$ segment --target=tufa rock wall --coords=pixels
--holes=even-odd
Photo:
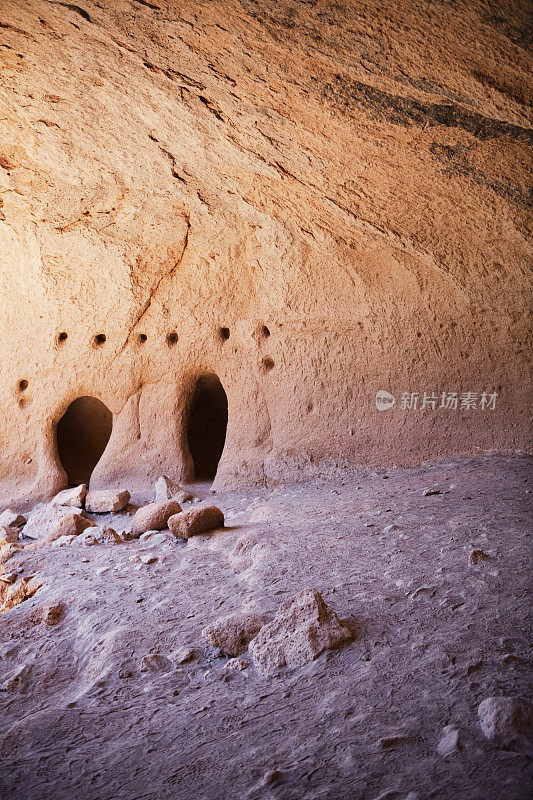
[[[277,481],[355,464],[407,464],[446,455],[520,451],[528,447],[527,306],[530,195],[527,179],[531,147],[527,3],[482,0],[427,3],[387,0],[334,2],[283,0],[133,1],[61,3],[44,0],[2,0],[0,7],[0,333],[0,501],[49,496],[68,483],[58,452],[56,428],[72,401],[96,397],[113,413],[111,438],[92,475],[92,486],[113,485],[146,492],[158,474],[185,481],[194,473],[186,429],[197,379],[220,381],[227,396],[227,435],[215,482]],[[498,392],[495,409],[401,409],[402,392],[444,392]],[[395,394],[396,407],[380,413],[373,399],[380,388]]]

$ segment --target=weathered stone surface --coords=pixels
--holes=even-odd
[[[216,506],[204,506],[202,507],[192,508],[188,510],[172,516],[168,519],[168,526],[172,534],[177,537],[187,539],[193,536],[202,534],[224,526],[224,516],[222,511]]]
[[[193,499],[194,495],[170,479],[166,476],[160,476],[155,483],[155,502],[170,499],[176,499],[179,503],[183,503]]]
[[[484,561],[488,560],[489,556],[481,549],[473,549],[469,554],[469,558],[468,560],[469,566],[476,566],[483,563]]]
[[[77,537],[73,535],[64,535],[53,541],[52,547],[57,548],[64,547],[70,545]]]
[[[26,518],[22,515],[15,512],[10,509],[5,509],[0,515],[0,527],[6,527],[6,528],[23,526],[26,522]]]
[[[152,503],[138,509],[133,518],[131,529],[131,535],[135,538],[139,538],[140,535],[150,530],[161,530],[166,527],[170,517],[182,511],[180,504],[174,500],[165,500]]]
[[[81,514],[73,513],[71,508],[71,513],[63,517],[49,532],[45,537],[30,544],[24,549],[33,550],[41,549],[51,544],[57,540],[62,540],[66,537],[77,537],[85,532],[87,528],[94,528],[96,524]]]
[[[328,607],[317,590],[309,588],[299,592],[280,606],[273,621],[264,626],[250,644],[249,648],[256,666],[260,672],[267,675],[275,673],[284,666],[298,667],[314,659],[322,652],[352,638],[352,631],[340,622],[334,611]]]
[[[82,514],[81,510],[71,507],[59,506],[51,503],[38,506],[31,514],[23,530],[24,537],[35,539],[45,538],[56,526],[59,521],[65,517],[75,514]]]
[[[71,543],[71,546],[94,546],[103,544],[104,540],[100,532],[99,528],[96,526],[88,529],[75,538]]]
[[[127,505],[130,499],[130,494],[127,490],[118,492],[103,490],[97,491],[89,491],[86,496],[85,501],[86,510],[93,513],[112,513],[120,511]]]
[[[57,524],[50,532],[46,538],[47,541],[53,541],[63,536],[77,536],[83,533],[87,528],[96,527],[96,524],[92,521],[80,514],[71,514],[64,517]]]
[[[99,529],[99,534],[103,542],[107,544],[121,544],[125,542],[120,536],[113,528],[106,526],[101,526]]]
[[[162,673],[171,671],[173,667],[172,661],[167,657],[161,654],[148,654],[142,658],[140,664],[140,672],[151,672]]]
[[[447,757],[457,752],[460,748],[459,742],[460,734],[459,729],[452,725],[448,725],[443,728],[440,740],[437,746],[438,753],[443,757]]]
[[[63,490],[60,492],[53,498],[52,503],[58,505],[75,507],[79,508],[83,508],[83,502],[87,494],[87,487],[85,484],[81,484],[75,487]]]
[[[19,540],[20,533],[20,528],[16,527],[12,527],[0,526],[0,546],[1,546],[7,543],[13,543]]]
[[[482,701],[478,708],[478,716],[480,725],[484,735],[491,740],[511,741],[522,738],[531,738],[533,730],[533,705],[516,698],[499,696],[501,697],[489,697]]]
[[[2,205],[0,212],[0,271],[5,313],[1,320],[0,405],[3,411],[0,491],[7,501],[33,486],[35,498],[64,481],[48,422],[64,413],[66,400],[87,385],[115,414],[112,435],[92,478],[94,487],[142,485],[147,492],[162,473],[186,480],[195,473],[183,430],[197,373],[213,362],[224,385],[231,385],[230,420],[217,483],[308,476],[341,464],[416,462],[445,455],[529,448],[527,316],[529,247],[525,221],[530,200],[525,172],[531,139],[528,116],[530,55],[520,43],[527,27],[527,2],[506,3],[493,14],[484,1],[438,4],[431,15],[420,14],[418,0],[382,0],[379,8],[354,2],[180,2],[180,18],[172,21],[165,5],[127,2],[91,4],[85,19],[72,3],[2,1],[2,47],[9,76],[10,114],[0,114]],[[477,394],[476,408],[454,415],[411,411],[402,425],[401,393],[440,389],[450,392],[468,388]],[[480,393],[495,391],[505,385],[506,401],[484,412]],[[372,399],[385,385],[397,400],[394,407],[380,413]],[[187,342],[187,359],[169,358],[173,332]],[[180,308],[180,332],[174,331],[166,310]],[[80,296],[79,286],[105,288]],[[102,136],[102,102],[105,106],[106,134]],[[167,25],[180,30],[161,38]],[[24,388],[13,388],[27,371]],[[99,30],[98,44],[87,34]]]
[[[202,629],[202,636],[212,646],[220,649],[230,656],[239,656],[248,649],[248,645],[268,620],[262,614],[248,613],[235,613],[219,619]]]

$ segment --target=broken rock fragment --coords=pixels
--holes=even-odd
[[[510,741],[522,738],[530,738],[533,731],[533,705],[522,702],[517,698],[499,696],[501,697],[489,697],[482,701],[478,708],[478,716],[481,728],[487,739],[492,740]]]
[[[20,533],[20,529],[17,527],[12,527],[0,526],[0,546],[3,546],[5,544],[14,543],[18,540]]]
[[[65,517],[75,514],[82,514],[81,510],[74,507],[66,507],[50,503],[37,506],[30,516],[24,528],[23,533],[24,537],[28,538],[37,539],[45,538],[56,526],[59,521]]]
[[[132,521],[131,534],[133,538],[138,538],[144,533],[150,530],[155,530],[159,531],[167,527],[168,520],[172,515],[176,515],[182,511],[180,504],[174,500],[165,500],[152,503],[138,509],[134,516]]]
[[[49,532],[47,536],[37,542],[27,545],[27,549],[40,549],[64,537],[76,537],[83,533],[88,528],[95,527],[95,523],[78,513],[70,513],[63,517]]]
[[[99,530],[100,536],[104,543],[109,544],[122,544],[124,541],[114,529],[110,527],[106,526],[101,526]]]
[[[216,506],[205,506],[190,509],[172,516],[168,519],[168,526],[172,534],[177,537],[187,539],[193,536],[202,534],[224,526],[224,516],[222,511]]]
[[[250,644],[250,649],[255,665],[260,672],[266,675],[273,674],[283,667],[298,667],[313,660],[322,652],[352,638],[352,631],[341,623],[334,611],[328,607],[317,589],[308,588],[299,592],[280,606],[273,621],[264,626]]]
[[[172,670],[173,664],[171,660],[165,656],[157,653],[155,654],[150,654],[145,656],[141,659],[140,668],[140,672],[168,672]]]
[[[4,527],[8,528],[13,527],[20,527],[26,523],[26,518],[10,509],[7,509],[0,514],[0,527]]]
[[[170,479],[166,476],[161,476],[156,480],[155,487],[155,502],[159,501],[173,499],[181,503],[189,501],[193,499],[193,494]]]
[[[203,638],[214,647],[231,656],[238,656],[247,651],[249,644],[267,622],[266,618],[262,615],[253,613],[235,613],[224,617],[205,627],[202,631]]]
[[[478,565],[482,563],[490,557],[486,554],[483,550],[479,549],[475,549],[470,552],[469,557],[469,561],[468,559],[469,566],[474,566]]]
[[[89,491],[86,496],[85,501],[86,510],[93,513],[115,513],[122,510],[128,503],[130,499],[130,493],[127,491],[117,492],[105,490]]]
[[[87,488],[85,484],[81,484],[81,485],[61,491],[56,495],[52,501],[53,504],[57,505],[81,508],[83,507],[83,502],[87,494]]]
[[[437,747],[439,754],[444,757],[447,757],[457,752],[460,748],[459,741],[460,731],[452,725],[448,725],[443,728],[440,740]]]
[[[56,524],[47,537],[47,541],[53,541],[63,536],[77,536],[83,533],[87,528],[96,527],[94,522],[85,517],[80,514],[71,514],[66,516]]]

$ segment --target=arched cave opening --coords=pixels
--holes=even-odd
[[[67,475],[69,486],[74,486],[82,483],[89,484],[90,478],[108,443],[112,430],[113,418],[112,413],[103,402],[94,397],[84,396],[73,401],[57,424],[56,437],[58,454],[62,465]]]
[[[226,393],[219,379],[215,374],[209,373],[199,377],[195,385],[190,407],[187,430],[189,450],[194,463],[195,480],[213,480],[216,474],[219,461],[223,451],[225,441],[228,418],[228,402]]]

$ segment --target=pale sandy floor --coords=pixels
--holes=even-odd
[[[462,800],[517,800],[531,796],[527,745],[494,746],[483,737],[477,719],[477,705],[489,695],[532,696],[528,678],[531,551],[527,460],[488,457],[415,469],[361,474],[341,480],[212,496],[225,512],[229,529],[183,543],[144,543],[23,551],[24,574],[39,573],[43,586],[36,595],[0,617],[1,722],[0,797],[30,800],[157,800],[222,800],[272,798],[279,800],[355,800],[432,798]],[[200,636],[201,627],[222,615],[245,608],[273,615],[280,602],[305,586],[316,586],[341,618],[355,626],[356,640],[304,667],[265,679],[252,668],[232,673]],[[460,751],[444,759],[436,750],[442,728],[450,723],[460,728]],[[59,600],[67,606],[64,620],[51,628],[38,621],[37,607]],[[157,651],[173,661],[170,672],[141,672],[141,657]],[[471,548],[482,548],[491,558],[479,566],[467,566]],[[196,650],[193,660],[178,665],[176,653],[184,646]],[[154,552],[158,562],[140,566],[129,557]],[[262,777],[276,767],[281,780],[263,787]],[[379,739],[399,734],[405,737],[385,748]],[[423,489],[437,485],[445,494],[423,497]],[[128,526],[124,514],[116,522],[117,530]]]

